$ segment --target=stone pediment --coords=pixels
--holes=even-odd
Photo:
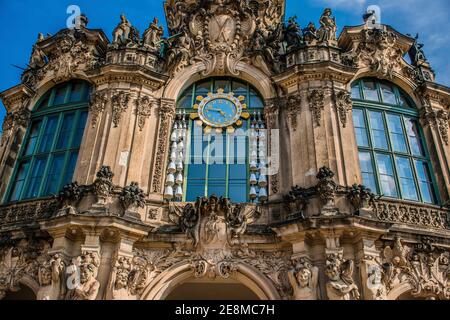
[[[252,1],[250,6],[246,1],[219,0],[211,1],[178,1],[170,0],[165,2],[165,9],[170,38],[167,39],[166,68],[172,76],[187,66],[201,62],[204,66],[204,75],[208,75],[213,73],[238,75],[237,66],[239,62],[250,62],[267,73],[274,68],[273,64],[279,50],[279,41],[282,34],[282,24],[284,16],[284,0]]]
[[[395,73],[401,74],[407,72],[411,67],[403,58],[414,44],[414,39],[404,35],[398,32],[389,26],[383,25],[379,28],[369,28],[365,25],[356,27],[345,27],[339,38],[339,46],[343,51],[342,58],[342,62],[347,65],[361,69],[368,68],[373,72],[391,79]]]

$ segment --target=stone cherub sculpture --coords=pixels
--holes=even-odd
[[[65,292],[65,288],[64,275],[65,265],[60,256],[57,254],[52,257],[41,264],[38,269],[38,280],[40,287],[37,293],[37,300],[59,300]]]
[[[291,285],[293,289],[293,300],[317,300],[317,296],[318,276],[319,272],[318,268],[313,266],[307,262],[301,260],[296,266],[296,267],[288,272],[288,278]]]
[[[318,38],[319,42],[328,43],[336,41],[337,26],[335,17],[332,16],[332,12],[330,8],[326,8],[323,13],[319,21],[320,25],[320,27],[318,31]]]
[[[342,258],[336,255],[330,255],[326,263],[326,269],[325,273],[329,279],[326,285],[326,289],[329,300],[359,300],[360,296],[358,288],[354,281],[352,277],[353,276],[354,264],[352,260],[344,261],[343,262]]]
[[[71,287],[66,296],[66,300],[95,300],[97,296],[100,286],[100,282],[97,280],[98,268],[100,264],[100,261],[96,253],[83,253],[83,255],[73,260],[71,268],[73,272],[71,278],[76,280],[71,282]],[[79,272],[79,277],[73,275],[77,272]]]

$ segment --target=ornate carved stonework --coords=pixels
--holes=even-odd
[[[175,107],[173,103],[165,101],[161,101],[161,104],[159,108],[159,118],[160,116],[159,130],[155,164],[153,176],[153,192],[158,193],[162,192],[162,179],[164,167],[166,151],[168,142],[169,135],[169,131],[172,124],[172,121],[175,115]]]
[[[317,126],[321,125],[322,116],[322,112],[324,109],[325,98],[325,94],[323,90],[319,89],[311,89],[308,95],[309,106],[312,113],[313,120]]]
[[[66,296],[66,300],[96,300],[100,286],[100,282],[96,279],[98,274],[98,270],[100,263],[99,255],[95,252],[84,252],[81,256],[74,258],[68,270],[69,278],[67,282],[69,284],[69,289]]]
[[[385,201],[376,201],[376,205],[374,210],[377,218],[383,221],[410,224],[427,228],[433,228],[447,230],[449,229],[449,213],[437,207],[433,208],[429,206],[419,205],[403,204]]]
[[[102,60],[97,55],[92,47],[87,44],[87,36],[84,28],[79,29],[66,29],[60,32],[51,39],[54,43],[51,51],[44,53],[42,46],[44,42],[38,41],[33,48],[33,53],[29,67],[22,75],[22,82],[32,88],[35,88],[38,83],[48,74],[52,75],[54,81],[58,82],[66,80],[76,77],[76,72],[83,71],[97,67]]]
[[[289,281],[294,291],[293,296],[294,300],[318,300],[317,290],[318,292],[318,283],[319,269],[315,267],[305,260],[301,259],[296,265],[295,268],[289,271],[288,274]]]
[[[137,107],[136,112],[138,119],[138,126],[141,132],[143,130],[147,119],[151,116],[151,112],[155,102],[154,102],[153,98],[150,97],[145,95],[136,100],[136,103]]]
[[[334,174],[328,167],[324,167],[319,170],[319,172],[316,177],[319,181],[319,182],[316,188],[321,200],[324,204],[324,208],[329,209],[334,208],[335,203],[334,203],[336,192],[339,186],[333,181]]]
[[[100,91],[92,94],[91,98],[90,109],[91,119],[93,129],[97,126],[99,118],[105,109],[108,102],[108,92],[106,91]]]
[[[392,78],[395,72],[401,73],[404,65],[402,61],[403,53],[397,46],[398,37],[393,31],[382,29],[364,29],[361,33],[362,38],[356,47],[351,48],[351,50],[343,54],[343,60],[346,64],[360,68],[369,67],[372,71],[389,78]]]
[[[99,201],[103,203],[104,202],[109,198],[113,190],[114,185],[113,187],[112,179],[114,175],[109,166],[102,166],[100,170],[98,171],[96,175],[97,179],[94,182],[94,192],[96,195]]]
[[[326,285],[327,293],[329,300],[360,300],[360,295],[359,290],[353,279],[354,266],[354,262],[350,260],[345,261],[340,254],[327,254],[326,268],[325,272],[328,278],[328,281]]]
[[[31,113],[27,106],[28,100],[24,100],[22,103],[22,106],[15,111],[6,114],[2,127],[3,132],[1,141],[0,146],[3,146],[9,138],[13,136],[15,131],[19,128],[26,128],[30,120]]]
[[[405,245],[400,238],[396,238],[392,246],[386,246],[384,250],[383,256],[386,262],[383,266],[386,274],[387,286],[389,291],[404,282],[410,283],[413,288],[412,295],[416,297],[435,299],[450,300],[450,284],[448,279],[450,272],[450,257],[449,252],[429,245],[425,238],[425,245],[421,244],[417,244],[413,246]]]
[[[49,281],[48,276],[45,280],[40,266],[41,260],[46,258],[46,255],[51,244],[45,240],[27,240],[23,239],[15,242],[11,247],[4,244],[0,244],[0,299],[3,299],[7,291],[18,291],[20,288],[20,282],[25,277],[29,277],[43,286],[48,285]]]
[[[124,91],[120,91],[112,94],[111,100],[112,110],[112,121],[114,125],[114,127],[118,127],[123,113],[128,109],[130,98],[130,94]]]
[[[293,132],[297,130],[297,120],[301,113],[301,106],[302,100],[300,95],[298,94],[294,94],[289,96],[286,98],[286,103],[287,117],[289,121],[290,119],[291,127],[293,128]]]
[[[165,9],[170,35],[178,35],[172,42],[166,56],[166,65],[171,75],[175,74],[188,65],[199,62],[205,66],[204,76],[208,75],[214,72],[221,74],[230,73],[237,76],[239,72],[237,66],[240,61],[252,60],[257,64],[262,65],[263,69],[270,70],[274,58],[278,53],[279,47],[278,42],[281,35],[282,5],[281,1],[271,0],[260,3],[252,10],[245,1],[216,1],[206,2],[201,6],[189,1],[175,1],[171,0],[166,2]]]
[[[344,128],[347,126],[347,117],[348,113],[352,110],[352,102],[351,97],[349,92],[345,91],[338,91],[336,94],[336,107],[339,119],[341,123]]]
[[[194,248],[198,246],[219,249],[232,246],[238,242],[240,236],[244,234],[248,225],[254,222],[258,219],[260,214],[255,207],[243,205],[232,205],[229,199],[219,198],[213,195],[209,198],[199,198],[195,204],[188,203],[182,210],[182,212],[174,212],[169,216],[172,222],[179,225],[191,241]]]

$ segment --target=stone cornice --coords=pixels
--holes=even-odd
[[[332,80],[344,83],[348,82],[355,76],[357,69],[349,67],[334,62],[326,61],[328,62],[323,62],[301,65],[297,65],[292,67],[288,70],[274,77],[273,80],[278,84],[286,88],[296,84],[300,82],[318,80]]]
[[[2,99],[3,103],[5,106],[8,113],[12,111],[16,107],[21,104],[24,100],[33,96],[34,95],[34,91],[23,84],[19,84],[11,88],[0,93],[0,99]]]
[[[88,72],[90,78],[97,86],[110,83],[119,82],[126,82],[146,86],[153,90],[156,90],[163,86],[168,79],[168,77],[157,73],[145,67],[137,65],[107,65],[99,69]]]

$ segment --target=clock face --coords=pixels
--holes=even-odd
[[[212,96],[203,100],[199,107],[199,116],[202,121],[206,124],[212,127],[219,128],[226,127],[230,126],[234,124],[240,119],[242,111],[242,106],[239,100],[233,96],[224,94],[225,95],[220,95]]]

